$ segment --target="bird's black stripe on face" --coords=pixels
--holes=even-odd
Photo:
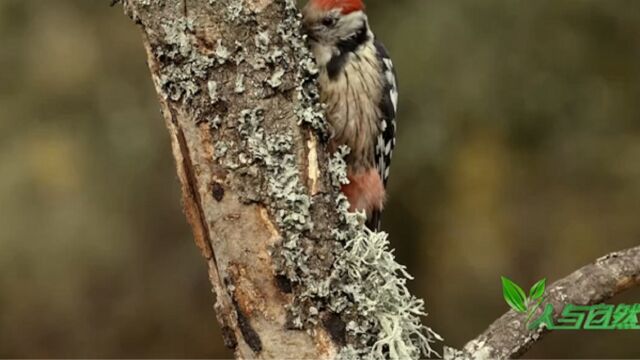
[[[364,20],[361,26],[354,35],[349,37],[345,39],[340,40],[337,44],[338,49],[342,53],[354,52],[358,47],[368,41],[369,37],[367,27],[367,22]]]
[[[349,38],[343,39],[337,43],[338,54],[333,56],[326,66],[329,78],[332,80],[336,79],[337,77],[342,71],[348,58],[349,54],[355,52],[358,48],[369,40],[367,22],[365,21],[355,34]]]

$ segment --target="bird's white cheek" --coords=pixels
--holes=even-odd
[[[331,47],[317,43],[312,46],[312,51],[315,57],[318,66],[322,67],[326,65],[332,58],[333,54]]]

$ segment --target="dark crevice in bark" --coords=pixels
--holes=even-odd
[[[253,327],[252,328],[251,322],[247,315],[245,315],[238,305],[234,299],[234,305],[236,312],[237,317],[238,325],[243,336],[245,341],[253,351],[254,353],[259,354],[262,350],[262,342],[259,335]]]

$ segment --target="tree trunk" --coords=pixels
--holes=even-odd
[[[183,195],[184,209],[193,230],[196,242],[208,264],[210,278],[216,297],[215,309],[227,346],[235,351],[237,358],[305,359],[370,357],[413,358],[430,354],[429,343],[437,336],[420,323],[424,303],[409,294],[404,285],[408,276],[389,252],[386,235],[365,230],[360,215],[347,213],[348,204],[338,190],[345,177],[343,152],[329,157],[322,141],[328,136],[316,89],[314,64],[299,32],[299,15],[293,0],[124,0],[125,11],[142,28],[150,69],[170,135]]]

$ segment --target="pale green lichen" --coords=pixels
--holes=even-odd
[[[285,70],[280,68],[277,68],[272,74],[270,78],[266,80],[267,84],[271,86],[273,88],[278,88],[281,84],[282,86],[282,79],[285,74]]]
[[[210,125],[211,129],[216,130],[221,126],[222,122],[222,118],[218,115],[216,115],[213,120],[210,121]],[[217,145],[218,143],[222,143],[220,142],[219,142],[215,144]]]
[[[244,74],[238,74],[236,77],[236,79],[234,89],[234,93],[238,94],[242,94],[245,90],[244,81]]]
[[[227,19],[231,20],[233,22],[237,21],[240,18],[244,8],[244,1],[242,0],[232,0],[226,7],[227,12],[226,13]]]
[[[163,4],[163,0],[137,0],[145,7],[147,7],[153,5],[159,5]]]
[[[264,176],[267,180],[265,192],[269,195],[269,200],[277,222],[282,227],[298,234],[311,229],[310,212],[311,200],[307,194],[304,186],[300,179],[297,164],[297,159],[294,154],[294,144],[292,135],[285,133],[267,135],[263,125],[264,117],[264,111],[260,108],[242,110],[238,120],[238,130],[243,139],[245,151],[241,153],[250,158],[252,163],[259,163],[266,172]],[[284,247],[292,244],[285,241]],[[285,240],[296,241],[290,238]]]
[[[189,19],[180,18],[172,21],[164,21],[161,25],[164,36],[163,46],[157,46],[153,48],[155,58],[164,64],[159,73],[158,78],[164,97],[173,101],[189,102],[200,90],[199,82],[208,79],[208,71],[215,65],[215,59],[203,56],[193,47],[189,34],[193,31],[193,22]]]
[[[224,64],[230,58],[231,54],[227,47],[223,45],[222,40],[223,39],[218,39],[216,48],[215,53],[217,61],[220,64]]]
[[[218,94],[218,85],[216,81],[212,80],[211,80],[207,82],[208,93],[212,103],[216,103],[219,99]]]
[[[313,129],[317,130],[320,134],[326,137],[327,131],[327,124],[324,118],[323,106],[321,102],[317,86],[315,80],[318,70],[314,60],[306,44],[304,37],[300,34],[301,22],[301,17],[294,0],[279,0],[285,2],[286,11],[287,13],[283,22],[278,25],[277,31],[279,36],[288,42],[290,47],[293,51],[298,70],[296,76],[297,81],[296,94],[296,99],[298,103],[296,110],[296,114],[300,124],[310,125]]]

